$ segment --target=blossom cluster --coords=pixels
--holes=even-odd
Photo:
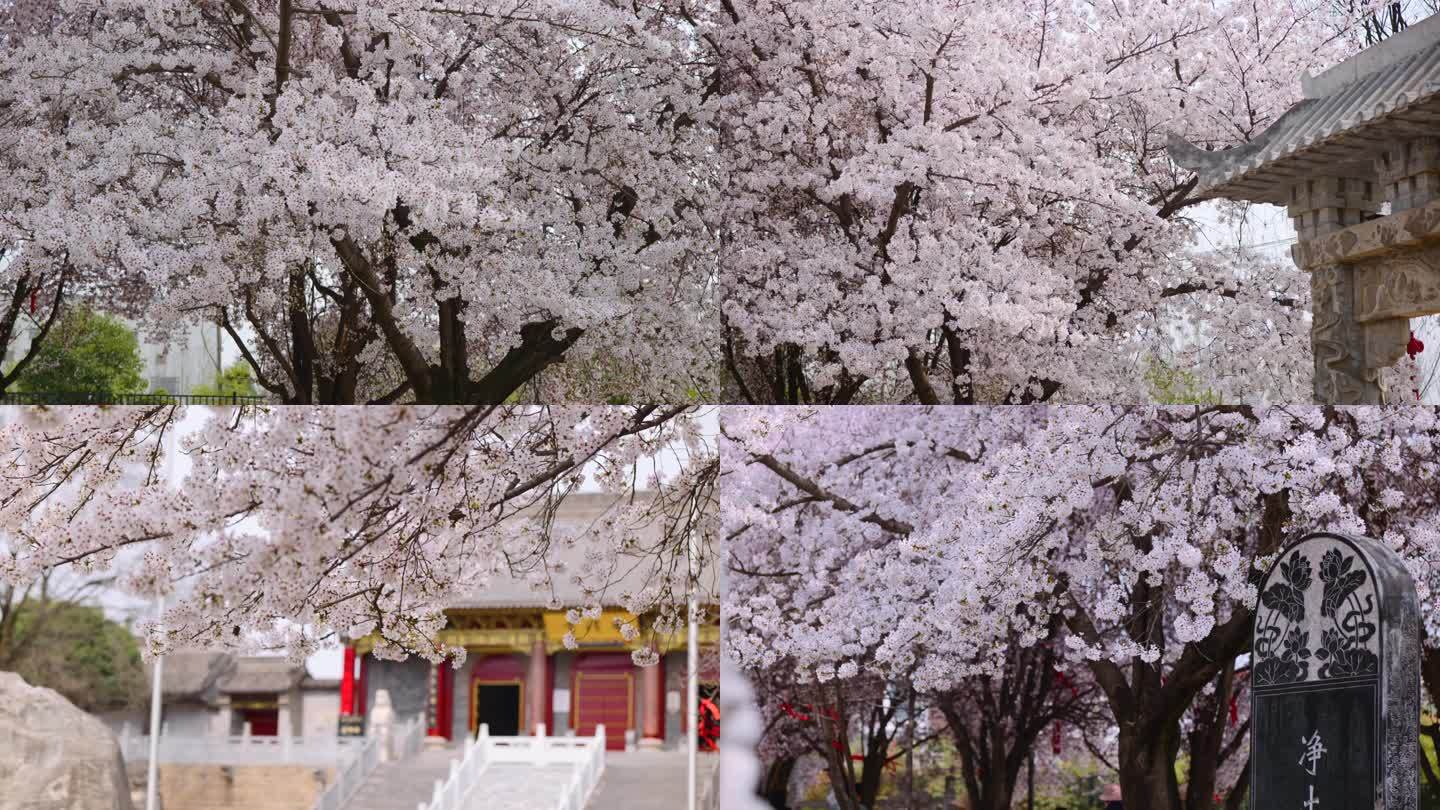
[[[713,553],[716,514],[712,483],[718,463],[697,413],[681,408],[477,408],[392,406],[361,408],[272,408],[206,412],[183,432],[184,408],[9,409],[0,436],[0,580],[20,584],[65,566],[82,573],[114,572],[119,586],[136,595],[168,598],[163,618],[147,626],[152,653],[189,646],[283,649],[301,657],[334,638],[377,637],[376,655],[443,657],[464,654],[438,643],[446,606],[482,590],[493,579],[524,578],[541,598],[562,609],[559,582],[587,595],[574,618],[599,617],[599,604],[619,604],[646,619],[643,631],[672,637],[683,624],[686,600],[694,587],[713,600],[713,566],[692,565],[692,555]],[[582,527],[558,525],[556,514],[570,493],[593,481],[605,480],[614,503]],[[637,463],[686,444],[691,448],[674,475],[636,477]],[[621,580],[647,582],[640,593],[618,593]]]
[[[832,408],[799,413],[736,408],[721,421],[726,472],[722,514],[731,564],[724,610],[731,651],[747,669],[782,668],[800,679],[822,682],[875,672],[910,678],[920,688],[940,690],[962,676],[993,671],[1008,638],[1027,645],[1049,638],[1052,618],[1062,619],[1067,659],[1149,665],[1165,676],[1224,627],[1243,627],[1257,600],[1255,581],[1286,543],[1318,530],[1369,536],[1399,551],[1415,575],[1430,639],[1440,622],[1437,461],[1440,417],[1430,408],[1217,407],[1079,407],[1012,409]],[[1135,628],[1137,616],[1154,622],[1144,632]]]

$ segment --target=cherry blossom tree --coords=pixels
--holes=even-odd
[[[958,752],[969,806],[975,810],[1009,810],[1028,758],[1043,738],[1067,725],[1085,732],[1092,725],[1097,689],[1088,677],[1067,676],[1060,664],[1059,643],[1029,645],[1007,644],[1004,659],[996,674],[965,677],[938,695],[937,703]],[[1059,638],[1058,626],[1050,637]]]
[[[64,297],[65,273],[58,274],[54,281],[54,290],[49,297],[48,305],[43,312],[39,311],[38,296],[45,283],[33,273],[23,273],[11,281],[6,273],[7,255],[13,251],[0,247],[0,282],[7,282],[9,294],[0,311],[0,358],[7,358],[11,347],[17,345],[27,318],[32,320],[36,328],[25,352],[0,369],[0,394],[16,382],[39,352],[51,329],[58,322]]]
[[[1258,576],[1285,544],[1312,530],[1365,534],[1400,551],[1415,575],[1432,644],[1440,605],[1433,573],[1440,554],[1434,448],[1440,439],[1440,416],[1426,408],[1345,409],[1206,406],[1185,408],[918,409],[914,408],[728,409],[722,422],[725,491],[722,511],[731,579],[724,607],[732,652],[747,669],[787,666],[797,678],[815,681],[905,675],[923,692],[942,690],[967,677],[1001,673],[1008,638],[1026,647],[1054,640],[1058,620],[1065,668],[1083,668],[1103,695],[1116,734],[1114,763],[1128,803],[1161,810],[1209,808],[1240,779],[1235,757],[1243,757],[1243,729],[1228,722],[1229,705],[1237,699],[1236,662],[1249,648]],[[1188,797],[1182,800],[1174,764],[1183,749],[1189,754]]]
[[[631,4],[600,0],[312,2],[301,0],[21,0],[0,9],[0,245],[19,247],[5,278],[59,295],[61,281],[45,275],[63,266],[85,279],[122,271],[142,277],[154,292],[143,315],[155,333],[198,319],[224,327],[271,396],[288,403],[416,402],[497,403],[519,395],[531,400],[686,401],[713,388],[715,252],[708,247],[717,183],[713,137],[702,106],[704,71],[683,3]]]
[[[131,593],[169,598],[162,620],[148,628],[151,653],[184,646],[265,647],[303,657],[334,638],[376,634],[378,656],[463,657],[437,642],[445,604],[499,576],[524,576],[541,595],[563,577],[581,585],[588,603],[571,606],[572,623],[598,617],[601,604],[620,604],[645,622],[620,628],[626,636],[682,634],[691,585],[714,599],[703,566],[692,575],[688,555],[714,556],[716,455],[702,415],[683,408],[562,408],[389,406],[358,409],[280,408],[209,412],[180,436],[183,408],[10,410],[0,435],[0,579],[16,585],[64,565],[83,575],[112,569]],[[604,515],[582,529],[555,524],[558,505],[587,480],[620,497]],[[585,563],[567,570],[551,552],[578,543]],[[619,593],[615,583],[637,568],[647,573],[643,590]],[[646,472],[651,462],[678,451],[684,463],[677,471]],[[182,452],[191,465],[182,475],[175,460]]]
[[[878,8],[853,0],[730,0],[713,46],[723,67],[723,136],[730,172],[722,240],[724,350],[733,396],[755,403],[1136,401],[1146,399],[1144,365],[1153,355],[1195,371],[1225,399],[1308,399],[1308,282],[1290,263],[1238,250],[1204,251],[1193,248],[1196,177],[1173,166],[1165,152],[1168,133],[1218,149],[1253,139],[1299,98],[1300,73],[1326,66],[1360,46],[1354,27],[1373,3],[1344,9],[1328,0],[1174,2],[973,4],[952,0],[904,0]]]

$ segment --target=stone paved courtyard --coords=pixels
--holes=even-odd
[[[687,759],[684,751],[638,751],[634,752],[607,754],[606,769],[600,785],[586,810],[676,810],[685,806]],[[698,766],[701,784],[708,780],[717,760],[715,755],[700,755]]]

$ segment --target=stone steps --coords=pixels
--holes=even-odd
[[[673,810],[684,807],[686,796],[687,757],[684,751],[638,751],[607,754],[605,771],[600,783],[587,806],[587,810]],[[718,754],[701,754],[696,763],[701,790],[697,797],[703,795],[703,786],[711,779],[718,764]]]
[[[426,802],[431,798],[435,782],[448,776],[451,761],[462,755],[459,748],[426,748],[413,757],[402,761],[385,763],[377,766],[349,804],[345,810],[416,810],[422,802]]]
[[[463,755],[457,748],[428,749],[405,761],[387,763],[377,767],[344,810],[417,810],[418,806],[432,797],[435,781],[448,778],[450,761]],[[540,766],[497,762],[488,768],[471,801],[472,806],[486,810],[551,810],[558,801],[570,777],[570,765]]]
[[[537,766],[521,764],[497,763],[487,768],[470,802],[474,808],[488,810],[552,810],[560,799],[572,773],[573,765]]]

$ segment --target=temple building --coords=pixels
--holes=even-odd
[[[354,640],[345,651],[340,694],[340,714],[365,716],[379,689],[387,689],[398,718],[426,715],[430,737],[457,741],[486,723],[492,736],[531,735],[543,723],[547,734],[589,736],[599,723],[606,727],[608,749],[681,746],[690,724],[685,714],[686,642],[684,631],[659,643],[660,663],[642,668],[633,663],[631,652],[654,643],[648,631],[628,642],[614,624],[615,618],[636,619],[616,605],[605,605],[602,617],[571,627],[566,620],[566,608],[579,606],[586,600],[579,587],[556,581],[554,596],[566,607],[554,609],[550,592],[537,593],[521,580],[498,581],[446,609],[449,624],[439,637],[446,645],[463,646],[468,653],[464,666],[436,665],[416,656],[399,662],[374,658],[372,638]],[[718,693],[718,611],[714,603],[716,587],[704,588],[706,623],[700,627],[702,698]],[[609,495],[581,493],[568,496],[560,509],[556,523],[585,527],[600,517],[614,501]],[[644,584],[624,581],[609,590],[617,594]],[[577,647],[567,650],[563,637],[574,630]],[[701,580],[714,581],[714,567],[706,566]]]
[[[227,652],[200,650],[181,650],[165,656],[161,686],[162,710],[161,719],[165,735],[185,736],[334,736],[339,710],[339,681],[313,678],[304,667],[275,656],[237,656]],[[148,705],[140,705],[124,711],[109,713],[103,719],[116,731],[127,725],[138,731],[149,726]],[[154,661],[146,663],[147,682],[154,677]]]

